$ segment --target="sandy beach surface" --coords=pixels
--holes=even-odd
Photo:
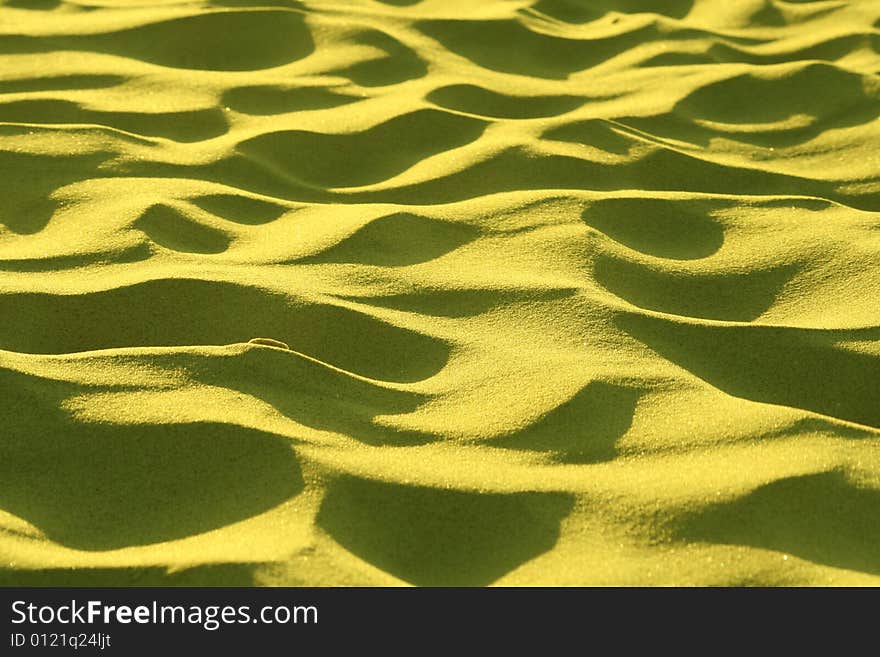
[[[880,3],[875,0],[582,0],[289,0],[5,0],[0,15],[0,585],[879,585],[880,566]]]

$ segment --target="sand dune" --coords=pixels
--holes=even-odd
[[[872,0],[599,0],[303,0],[5,0],[0,12],[0,583],[34,585],[880,585],[880,113],[880,6]]]

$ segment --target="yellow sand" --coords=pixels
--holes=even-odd
[[[877,585],[880,574],[880,2],[760,0],[423,0],[347,1],[6,0],[0,17],[0,584],[415,585]]]

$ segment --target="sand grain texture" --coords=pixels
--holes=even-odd
[[[373,1],[6,0],[0,11],[0,583],[34,585],[878,585],[880,577],[880,5],[876,0]]]

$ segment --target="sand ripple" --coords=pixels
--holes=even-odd
[[[144,2],[8,0],[0,8],[0,367],[0,580],[12,584],[880,584],[876,518],[880,509],[880,122],[880,11],[875,3],[681,0],[467,2],[442,0]]]

